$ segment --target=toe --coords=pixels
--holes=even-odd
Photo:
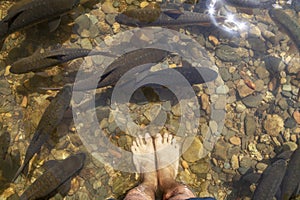
[[[155,141],[156,146],[157,145],[161,145],[162,143],[162,138],[161,134],[157,133],[159,134],[156,134]]]
[[[170,133],[168,136],[168,143],[171,144],[172,142],[173,137]]]
[[[164,133],[163,138],[163,143],[167,143],[168,141],[167,142],[168,138],[168,133]]]
[[[146,133],[145,136],[145,140],[147,145],[148,144],[152,143],[152,139],[150,135],[148,134],[150,133]]]
[[[131,149],[132,153],[136,153],[137,151],[137,147],[135,146],[131,146]]]

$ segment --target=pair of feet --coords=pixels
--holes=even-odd
[[[147,188],[147,192],[152,194],[159,188],[163,193],[167,192],[171,188],[177,185],[175,180],[177,173],[179,160],[179,148],[176,143],[176,139],[171,135],[165,133],[162,138],[161,134],[157,134],[153,140],[150,135],[146,132],[144,140],[142,137],[137,138],[133,143],[131,148],[133,155],[133,161],[136,168],[141,175],[143,180],[142,184],[137,187],[143,188]]]

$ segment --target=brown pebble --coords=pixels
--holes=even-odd
[[[69,192],[68,191],[68,195],[72,196],[74,194],[78,191],[80,187],[80,183],[77,177],[75,179],[74,177],[71,181],[71,188]]]
[[[188,163],[187,162],[183,160],[181,163],[183,168],[186,169],[190,168],[189,167]]]
[[[24,96],[21,103],[21,107],[26,108],[28,104],[28,100],[27,96]]]
[[[235,136],[234,136],[229,139],[230,143],[237,146],[241,144],[241,139],[239,137]]]
[[[244,81],[246,85],[250,88],[254,90],[256,89],[256,85],[249,79],[245,79]]]
[[[299,125],[300,123],[300,113],[297,109],[295,112],[294,110],[293,116],[295,120]]]
[[[219,43],[218,39],[214,36],[212,35],[211,34],[208,38],[209,41],[213,43],[214,46],[218,45]]]

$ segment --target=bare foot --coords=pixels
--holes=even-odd
[[[155,144],[157,163],[158,182],[160,189],[164,192],[165,192],[169,189],[174,187],[179,184],[175,183],[175,179],[177,175],[178,166],[179,162],[179,148],[177,144],[176,145],[176,140],[172,135],[165,133],[162,138],[161,134],[157,134],[155,140]]]
[[[132,147],[131,148],[133,155],[133,161],[136,168],[139,173],[141,173],[141,176],[144,182],[140,185],[146,185],[147,187],[151,187],[151,189],[156,190],[157,186],[157,175],[156,171],[155,154],[153,143],[153,141],[151,137],[147,132],[145,135],[145,140],[141,137],[137,138],[133,143]]]

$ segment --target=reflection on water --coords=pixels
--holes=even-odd
[[[260,179],[260,174],[279,159],[289,160],[290,152],[297,149],[300,130],[300,90],[299,23],[299,6],[295,0],[290,4],[283,2],[279,11],[247,4],[246,0],[243,5],[227,0],[230,5],[223,5],[216,1],[202,1],[195,4],[165,4],[170,8],[184,7],[187,11],[194,8],[194,12],[202,12],[206,9],[210,9],[210,17],[221,16],[223,20],[204,26],[176,26],[169,29],[178,31],[196,40],[207,52],[211,61],[218,69],[219,77],[210,84],[192,85],[200,107],[199,126],[197,130],[190,130],[193,123],[186,122],[183,130],[196,132],[196,136],[191,141],[191,146],[180,156],[178,175],[176,180],[185,184],[201,197],[210,196],[220,199],[250,199]],[[95,152],[87,151],[78,134],[78,124],[74,124],[71,107],[66,111],[62,120],[49,137],[38,154],[31,161],[28,175],[21,174],[14,183],[10,182],[23,161],[27,148],[45,110],[57,93],[65,84],[74,82],[76,72],[82,65],[89,66],[106,62],[96,57],[88,57],[71,61],[39,72],[16,75],[9,71],[10,65],[19,59],[33,54],[46,48],[77,48],[98,49],[104,40],[105,45],[119,45],[121,51],[124,44],[114,40],[112,36],[132,28],[116,23],[115,16],[127,8],[135,9],[139,7],[153,8],[154,2],[117,0],[101,2],[88,1],[62,16],[60,24],[55,31],[49,32],[48,21],[11,34],[5,40],[0,56],[0,192],[1,198],[18,198],[31,183],[46,171],[42,166],[47,160],[62,160],[78,152],[86,152],[85,164],[79,175],[72,179],[71,186],[66,195],[66,199],[123,199],[127,191],[139,183],[137,174],[116,170],[92,156],[100,153],[110,160],[122,159],[121,149],[130,152],[130,148],[135,138],[131,133],[138,134],[133,126],[128,123],[126,131],[119,127],[115,117],[127,124],[128,119],[123,115],[114,116],[110,102],[114,87],[99,88],[95,97],[96,117],[100,126],[90,128]],[[177,133],[183,116],[178,100],[167,88],[155,86],[139,88],[131,97],[129,108],[131,121],[153,134],[166,132]],[[184,59],[177,55],[169,54],[161,63],[153,67],[154,70],[178,67],[184,65]],[[71,100],[86,108],[85,120],[92,120],[90,108],[90,98],[86,93]],[[128,42],[134,47],[153,40],[158,40],[153,33],[136,35]],[[191,16],[169,11],[160,13],[160,20],[169,19],[191,20]],[[0,18],[6,16],[8,8],[19,1],[0,1]],[[156,120],[165,122],[162,129],[150,129],[150,123]],[[186,51],[194,57],[200,56],[185,40]],[[120,148],[120,152],[108,147],[106,141]],[[300,174],[299,168],[292,168],[296,176]],[[56,194],[52,199],[62,199],[62,194]],[[219,125],[224,120],[222,131],[218,132]],[[226,111],[225,120],[218,112]],[[181,43],[180,38],[174,37],[173,42]],[[271,182],[265,185],[266,190],[272,186]],[[178,135],[178,140],[185,139],[184,135]],[[203,158],[203,152],[209,153]],[[85,71],[91,72],[88,66]],[[187,107],[193,108],[194,104]],[[214,143],[215,138],[219,139]]]

